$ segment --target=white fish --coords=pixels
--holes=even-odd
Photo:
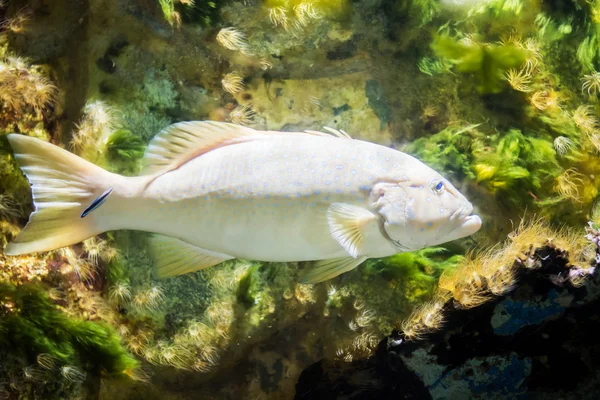
[[[154,232],[153,244],[159,276],[171,276],[199,270],[233,258],[281,262],[316,261],[300,280],[305,283],[319,282],[353,269],[368,258],[382,257],[435,245],[473,234],[481,227],[481,219],[473,213],[472,204],[437,172],[411,156],[387,147],[350,138],[346,133],[329,129],[330,133],[261,131],[225,123],[205,121],[177,123],[160,132],[150,143],[144,157],[142,174],[137,177],[126,177],[108,172],[63,149],[38,139],[16,134],[8,136],[18,162],[31,183],[35,208],[27,225],[5,249],[7,255],[46,251],[74,244],[106,231],[126,229]]]

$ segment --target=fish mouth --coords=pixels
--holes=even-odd
[[[469,236],[475,233],[480,229],[482,225],[482,221],[480,217],[476,214],[473,214],[463,217],[461,223],[455,229],[450,232],[450,237],[448,241],[459,239],[464,237]]]
[[[459,208],[451,215],[449,219],[451,223],[450,226],[454,226],[454,228],[445,234],[439,231],[436,239],[439,240],[443,237],[445,242],[456,240],[476,233],[482,227],[482,220],[478,215],[473,214],[474,208],[471,203],[466,203],[465,205]]]
[[[466,232],[468,232],[467,235],[470,235],[475,233],[480,229],[482,225],[482,221],[479,215],[473,214],[464,218],[462,225],[458,228],[456,229],[460,229]]]

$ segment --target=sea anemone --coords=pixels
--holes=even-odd
[[[230,113],[229,117],[232,123],[240,125],[248,125],[253,122],[253,118],[255,114],[250,105],[239,105]]]
[[[225,28],[220,30],[216,37],[217,42],[224,47],[230,50],[239,51],[245,55],[251,55],[248,45],[246,41],[245,35],[233,27]]]
[[[591,74],[586,75],[580,80],[583,82],[582,87],[582,92],[587,91],[589,96],[593,95],[597,95],[600,90],[600,72],[593,71]]]
[[[570,139],[564,136],[558,136],[558,137],[554,139],[553,144],[556,151],[560,156],[564,156],[569,150],[572,146],[574,142]]]
[[[232,72],[225,75],[221,81],[223,89],[227,92],[234,94],[241,92],[244,88],[243,78],[236,72]]]
[[[519,70],[515,69],[510,69],[505,73],[505,77],[509,84],[512,88],[518,91],[525,92],[529,92],[532,90],[529,86],[531,83],[532,71],[531,67],[527,66]]]

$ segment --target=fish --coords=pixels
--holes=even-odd
[[[471,235],[480,229],[482,222],[471,203],[442,175],[410,155],[389,147],[352,138],[347,132],[328,128],[321,131],[287,132],[260,130],[224,122],[206,121],[178,122],[159,132],[148,144],[139,176],[130,177],[112,173],[60,147],[36,138],[14,133],[7,135],[15,158],[31,185],[35,209],[26,225],[4,249],[9,256],[48,251],[75,244],[104,232],[124,229],[150,232],[150,243],[158,276],[169,277],[201,270],[235,258],[265,262],[308,262],[298,281],[309,284],[325,281],[355,268],[369,258],[379,258],[441,244]]]

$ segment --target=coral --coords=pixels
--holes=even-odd
[[[83,116],[71,141],[71,146],[78,154],[92,162],[98,162],[102,156],[105,147],[104,146],[108,138],[117,126],[115,114],[115,110],[104,102],[100,100],[87,102],[83,109]]]
[[[582,105],[577,108],[573,114],[573,120],[578,128],[579,128],[585,133],[589,135],[593,133],[597,130],[598,126],[598,122],[596,117],[592,113],[591,106],[587,105]]]
[[[150,311],[154,310],[159,307],[164,300],[164,296],[162,291],[160,287],[156,286],[147,288],[136,293],[132,300],[132,303],[136,309],[140,312]]]
[[[30,8],[24,7],[19,10],[13,15],[9,18],[3,19],[0,23],[0,30],[4,32],[4,31],[8,31],[14,33],[23,33],[27,28],[32,18],[32,13]]]
[[[42,353],[37,355],[36,360],[39,366],[45,369],[49,370],[53,370],[56,364],[54,357],[50,354],[46,353]]]
[[[78,368],[74,366],[68,365],[60,367],[60,372],[63,377],[67,380],[71,382],[84,382],[86,378],[86,374]]]
[[[450,72],[452,65],[451,63],[443,59],[436,59],[428,57],[422,57],[418,62],[417,66],[421,72],[430,76]]]
[[[421,339],[426,335],[440,329],[443,325],[445,321],[444,308],[445,303],[442,298],[433,300],[432,300],[420,306],[406,319],[402,321],[400,327],[407,340],[417,340]]]

